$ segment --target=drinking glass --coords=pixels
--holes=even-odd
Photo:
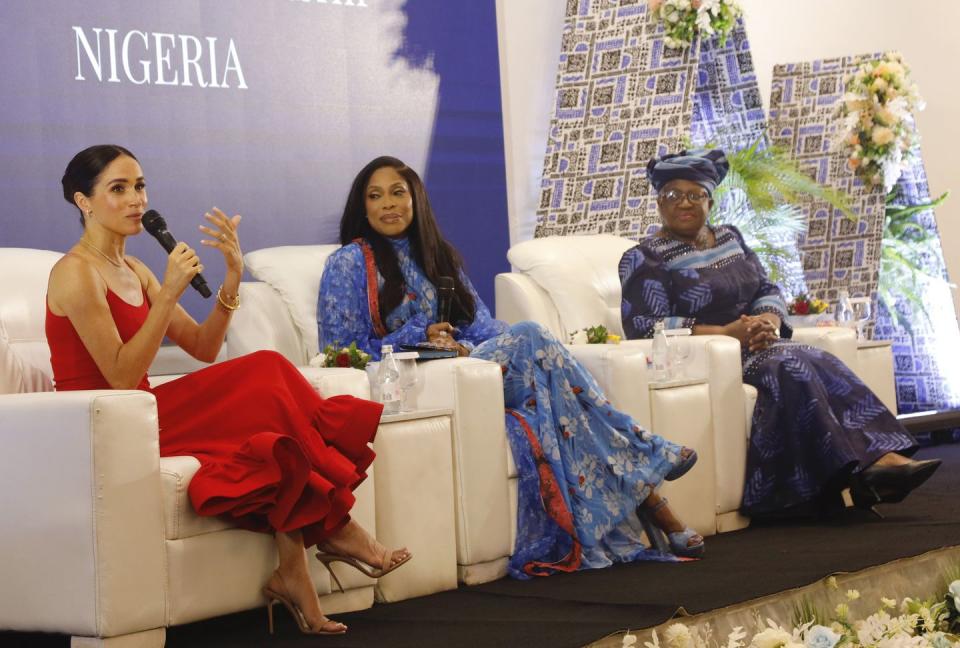
[[[401,412],[411,412],[416,410],[416,395],[415,388],[418,382],[418,372],[415,358],[404,358],[399,361],[401,372],[401,382],[403,397],[401,407]]]
[[[864,340],[864,330],[871,317],[872,311],[872,300],[868,297],[862,298],[854,298],[849,301],[853,311],[853,318],[856,328],[858,341]]]
[[[675,336],[670,340],[673,363],[672,371],[674,379],[682,379],[686,378],[686,365],[690,356],[691,348],[690,342],[686,337],[680,336]]]

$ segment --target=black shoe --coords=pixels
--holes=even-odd
[[[941,459],[931,459],[922,461],[913,461],[899,465],[871,465],[853,477],[851,484],[851,495],[855,504],[860,508],[871,509],[874,504],[882,502],[895,503],[902,501],[909,493],[927,480],[941,466]]]

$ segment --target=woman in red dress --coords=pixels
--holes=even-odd
[[[377,577],[410,559],[407,549],[389,551],[348,516],[355,499],[351,491],[363,480],[375,453],[367,446],[375,434],[383,406],[346,395],[322,399],[294,366],[274,352],[260,352],[215,365],[151,389],[145,374],[166,336],[195,358],[208,362],[217,358],[233,311],[239,307],[238,289],[244,265],[238,239],[239,214],[229,218],[217,208],[206,214],[203,245],[223,253],[227,273],[210,314],[199,324],[177,303],[192,278],[204,269],[196,252],[182,241],[170,252],[162,282],[139,260],[124,253],[126,237],[140,234],[147,201],[143,171],[134,155],[120,146],[103,145],[86,148],[71,160],[62,179],[64,198],[80,210],[83,236],[51,270],[48,288],[46,330],[57,389],[144,389],[157,396],[161,456],[194,455],[202,465],[188,486],[192,504],[200,515],[223,515],[242,528],[274,534],[280,564],[263,589],[269,603],[285,604],[304,633],[341,634],[347,627],[324,616],[309,572],[305,547],[317,544],[326,560],[336,556]]]

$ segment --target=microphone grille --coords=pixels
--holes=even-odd
[[[141,219],[141,221],[144,227],[149,233],[154,234],[167,229],[167,225],[163,217],[155,210],[151,209],[144,213]]]

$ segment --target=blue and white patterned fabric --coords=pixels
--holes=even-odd
[[[519,475],[518,533],[509,573],[518,578],[530,578],[524,567],[532,563],[556,563],[569,553],[574,539],[559,526],[542,501],[538,461],[524,427],[530,430],[563,496],[559,506],[569,511],[582,552],[576,568],[598,568],[617,562],[673,559],[643,546],[634,508],[660,485],[665,475],[680,460],[680,447],[650,433],[611,406],[592,377],[576,361],[546,330],[530,321],[511,326],[494,319],[474,291],[478,311],[473,322],[458,332],[459,342],[475,344],[470,356],[496,362],[502,367],[508,436]],[[374,332],[368,306],[366,269],[362,251],[356,243],[343,247],[329,258],[322,277],[319,301],[320,344],[348,344],[353,341],[379,359],[381,343],[418,342],[425,340],[425,327],[436,320],[437,292],[411,257],[407,240],[394,240],[394,245],[407,286],[408,298],[386,317],[387,334],[381,341]],[[509,410],[523,418],[522,423]]]
[[[414,344],[426,341],[426,327],[436,321],[438,305],[437,293],[435,288],[411,256],[409,239],[389,239],[394,247],[406,285],[406,296],[402,303],[387,316],[384,325],[389,333],[382,339],[376,335],[368,306],[366,269],[363,251],[358,243],[352,243],[341,248],[328,258],[322,276],[318,302],[318,318],[320,349],[329,344],[343,347],[356,340],[357,347],[371,354],[374,359],[379,359],[381,344],[391,344],[396,348],[401,344]],[[454,337],[458,342],[471,349],[477,344],[506,330],[506,324],[493,318],[485,305],[481,302],[468,278],[462,277],[465,284],[474,295],[477,305],[476,317],[472,323],[459,329]],[[378,274],[378,287],[382,289],[384,279]]]
[[[798,507],[816,507],[820,498],[834,497],[844,485],[848,473],[864,468],[888,452],[910,452],[917,443],[871,391],[839,359],[822,350],[783,339],[756,354],[743,350],[743,380],[759,390],[748,450],[746,484],[740,510],[749,515],[778,513]],[[777,286],[769,281],[759,261],[733,226],[715,227],[716,246],[702,250],[668,237],[649,237],[623,255],[619,268],[622,287],[622,320],[628,338],[651,337],[655,321],[663,318],[669,327],[690,327],[695,324],[726,325],[744,314],[774,313],[785,321],[786,306]],[[793,332],[785,322],[780,333],[788,339]]]

